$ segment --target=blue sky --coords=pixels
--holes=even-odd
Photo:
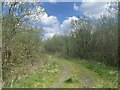
[[[40,18],[42,25],[42,26],[46,33],[45,36],[45,38],[49,38],[54,36],[56,34],[63,34],[65,32],[70,32],[71,30],[71,21],[74,20],[78,20],[78,14],[80,18],[81,17],[85,15],[91,17],[98,18],[102,15],[105,14],[103,15],[108,15],[108,11],[106,9],[106,3],[108,2],[97,2],[97,0],[92,1],[94,2],[42,2],[40,5],[44,8],[45,12],[45,14],[41,17],[40,15],[41,19]]]
[[[30,17],[31,17],[31,21],[33,22],[30,22],[38,27],[42,27],[44,29],[45,33],[45,37],[46,39],[49,38],[53,37],[55,34],[59,34],[60,35],[66,32],[67,32],[67,33],[71,31],[71,21],[74,20],[78,20],[78,14],[80,18],[81,17],[85,15],[85,16],[94,17],[94,19],[100,18],[101,15],[109,15],[108,10],[107,12],[107,7],[110,5],[106,3],[108,2],[97,2],[97,0],[92,0],[92,2],[42,2],[38,4],[40,5],[36,5],[36,10],[31,10],[32,13]],[[46,11],[41,13],[41,10]],[[5,13],[7,10],[6,8]],[[41,7],[42,5],[42,9]]]
[[[82,15],[84,13],[80,12],[79,12],[75,10],[74,10],[73,6],[75,2],[62,2],[54,3],[45,2],[41,3],[41,6],[45,9],[46,13],[50,16],[52,15],[57,17],[60,23],[62,23],[66,18],[74,16]],[[78,2],[77,5],[80,5],[81,3],[82,2]]]

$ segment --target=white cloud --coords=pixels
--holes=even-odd
[[[45,37],[44,35],[45,39],[50,38],[51,38],[55,35],[58,34],[56,35],[66,34],[67,33],[68,34],[71,30],[71,21],[74,20],[78,20],[78,18],[74,16],[73,17],[69,17],[65,20],[64,20],[62,24],[58,23],[51,25],[53,26],[47,27],[43,27],[45,31]]]
[[[44,10],[44,8],[38,7],[36,7],[36,11],[32,12],[32,13],[30,17],[32,18],[30,19],[36,22],[36,20],[39,24],[40,22],[39,26],[40,24],[45,31],[45,33],[44,37],[46,38],[50,38],[54,36],[56,34],[58,34],[59,27],[59,25],[60,27],[59,22],[56,16],[50,15],[52,16],[47,16],[49,15],[45,12],[43,12]]]
[[[40,19],[42,23],[43,24],[48,25],[52,25],[58,23],[59,23],[57,19],[57,17],[53,16],[48,16],[48,14],[46,12],[44,15],[40,17]]]
[[[43,38],[43,40],[46,40],[53,37],[55,35],[51,33],[46,33]]]
[[[57,2],[57,0],[49,0],[47,1],[53,4],[56,4]]]
[[[43,11],[45,11],[44,8],[43,8],[39,6],[37,7],[36,8],[33,12],[30,13],[32,13],[30,17],[31,17],[32,20],[36,20],[42,22],[40,23],[47,26],[48,25],[52,25],[58,23],[59,23],[56,16],[51,16],[53,15],[49,16],[48,15],[46,12]]]
[[[82,2],[111,2],[120,1],[120,0],[82,0]]]
[[[75,4],[77,3],[74,3],[74,7],[73,5],[74,10],[79,11],[79,9],[80,7]]]
[[[59,24],[54,24],[51,26],[47,27],[43,27],[43,29],[44,29],[46,34],[48,34],[48,33],[52,35],[58,34],[59,32]]]
[[[52,23],[51,26],[46,26],[48,27],[44,26],[43,27],[44,31],[45,29],[45,36],[44,34],[45,39],[50,38],[51,38],[55,35],[60,33],[60,28],[59,27],[60,25],[58,21],[56,22],[58,23]]]
[[[36,21],[40,22],[40,23],[45,31],[45,36],[44,34],[45,39],[53,37],[55,34],[64,34],[65,32],[69,33],[71,30],[71,21],[74,20],[78,20],[78,18],[74,16],[70,17],[69,17],[65,20],[64,20],[61,25],[56,16],[51,16],[53,15],[49,16],[48,15],[46,12],[41,12],[41,9],[43,11],[45,10],[40,8],[42,7],[38,7],[36,8],[37,12],[33,12],[33,14],[31,16],[32,20],[36,20]],[[39,12],[41,13],[36,13]]]
[[[68,32],[68,34],[71,30],[71,21],[74,20],[78,20],[78,18],[74,16],[73,17],[69,17],[65,20],[63,22],[60,26],[60,28],[62,31],[62,33]]]
[[[95,2],[99,0],[97,0],[84,0],[81,2]]]
[[[97,2],[97,0],[91,0],[87,2],[84,0],[80,5],[76,5],[75,2],[73,6],[74,10],[79,11],[81,11],[86,15],[92,16],[98,18],[102,15],[104,14],[105,15],[109,15],[109,14],[106,8],[107,8],[107,4],[106,6],[107,2]]]

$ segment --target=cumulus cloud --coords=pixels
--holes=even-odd
[[[82,0],[82,2],[109,2],[112,1],[110,2],[120,1],[118,0]]]
[[[57,0],[48,0],[49,3],[56,4],[57,2]]]
[[[48,14],[46,12],[44,15],[40,17],[40,19],[42,23],[42,24],[47,25],[52,25],[58,23],[59,23],[57,19],[57,17],[53,16],[48,16]]]
[[[57,17],[50,15],[52,16],[48,16],[48,15],[45,11],[44,13],[44,8],[38,7],[36,7],[36,11],[33,11],[30,17],[31,17],[32,20],[36,20],[41,22],[41,24],[46,25],[52,25],[58,23]]]
[[[45,38],[52,38],[54,35],[59,33],[59,28],[60,24],[56,16],[48,16],[46,13],[46,15],[42,17],[41,22],[43,24],[43,28],[45,31]]]
[[[70,17],[69,17],[65,20],[63,22],[60,26],[60,29],[64,32],[62,33],[68,32],[68,34],[71,30],[71,21],[74,20],[78,20],[78,18],[74,16]]]
[[[36,8],[37,12],[40,12],[38,13],[35,12],[31,15],[32,19],[33,20],[34,20],[38,21],[44,30],[45,32],[44,38],[47,39],[47,38],[51,38],[55,35],[57,34],[58,35],[66,33],[65,32],[69,33],[71,30],[71,21],[74,20],[78,20],[78,18],[74,16],[66,18],[66,20],[64,20],[60,25],[60,23],[57,18],[56,16],[51,16],[53,15],[49,16],[46,12],[41,12],[41,9],[43,11],[45,10],[40,7],[38,7]]]
[[[51,26],[47,27],[43,27],[43,28],[45,31],[45,38],[47,35],[47,38],[50,38],[57,34],[59,34],[59,29],[60,31],[59,24],[54,24]]]
[[[78,5],[77,6],[75,2],[73,8],[75,9],[73,10],[79,11],[80,7]]]
[[[44,13],[44,8],[39,7],[35,7],[37,8],[32,12],[31,16],[30,16],[32,21],[37,23],[38,24],[44,29],[45,33],[44,37],[46,38],[50,38],[54,36],[56,34],[58,34],[59,27],[60,25],[58,20],[57,17],[52,15],[50,17],[45,11]]]
[[[106,8],[107,8],[107,2],[97,2],[97,0],[92,0],[91,2],[91,0],[87,2],[85,2],[85,0],[79,5],[75,5],[77,4],[75,2],[73,6],[74,10],[79,11],[81,11],[86,15],[92,16],[98,18],[102,15],[109,15],[109,13]]]
[[[50,27],[44,27],[45,33],[45,39],[50,38],[51,38],[55,35],[60,35],[68,33],[67,34],[71,31],[71,21],[74,20],[78,20],[78,18],[74,16],[72,17],[68,17],[66,20],[65,19],[61,25],[60,23],[54,24]]]

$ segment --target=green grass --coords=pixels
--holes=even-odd
[[[84,74],[86,73],[90,77],[93,79],[93,82],[98,83],[93,87],[103,87],[101,88],[105,87],[107,88],[109,87],[114,88],[118,87],[118,69],[114,67],[105,66],[104,64],[97,63],[89,61],[78,59],[80,58],[73,59],[75,58],[69,58],[65,60],[68,60],[73,63],[79,67],[79,71],[81,67],[83,69],[80,71],[85,71]],[[77,71],[77,70],[78,69],[74,70]]]
[[[116,68],[112,67],[105,66],[104,64],[100,64],[79,59],[80,58],[67,58],[54,56],[48,55],[48,60],[53,62],[48,64],[44,66],[39,70],[37,72],[26,77],[24,77],[16,81],[13,85],[13,87],[24,87],[41,88],[51,88],[49,87],[56,88],[116,88],[119,86],[117,85],[118,79],[118,72]]]
[[[39,70],[35,73],[23,78],[18,80],[14,83],[13,87],[22,87],[27,88],[25,87],[33,88],[31,87],[37,88],[41,88],[50,87],[52,84],[52,82],[53,84],[58,76],[58,72],[59,66],[56,62],[55,64],[51,63],[52,64],[48,64],[44,66]],[[54,75],[54,79],[53,77]]]

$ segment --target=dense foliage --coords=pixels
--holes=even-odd
[[[88,19],[84,18],[79,18],[79,20],[75,20],[71,22],[72,24],[72,30],[70,34],[68,35],[65,34],[61,36],[54,36],[52,39],[48,40],[45,46],[46,50],[49,52],[57,51],[58,53],[63,55],[74,56],[79,57],[83,59],[93,60],[99,62],[101,62],[108,65],[117,66],[118,60],[117,50],[118,44],[118,35],[117,25],[118,25],[117,21],[117,17],[107,16],[102,16],[101,18],[91,21],[90,21],[89,17]]]
[[[46,60],[46,53],[57,55],[74,57],[78,57],[82,59],[83,60],[90,60],[96,62],[104,63],[104,64],[117,67],[118,63],[118,30],[117,25],[118,27],[117,15],[111,16],[110,15],[106,16],[101,16],[100,18],[96,19],[92,19],[89,17],[80,17],[76,20],[71,21],[71,26],[72,24],[71,30],[67,30],[65,31],[70,31],[72,32],[68,33],[67,32],[62,35],[56,35],[53,37],[47,40],[43,40],[43,30],[39,28],[34,27],[31,25],[31,21],[28,19],[37,18],[35,17],[31,17],[32,13],[34,13],[37,6],[38,3],[25,3],[13,2],[9,3],[5,2],[7,3],[2,3],[3,12],[2,13],[2,65],[2,77],[4,82],[4,86],[9,86],[15,82],[15,81],[20,75],[25,74],[22,70],[25,70],[25,68],[27,68],[25,73],[28,70],[32,68],[28,67],[27,66],[27,65],[32,67],[36,65],[36,63],[40,66],[45,65],[47,61]],[[17,71],[18,67],[22,68],[21,73],[20,71],[13,75],[16,71]],[[40,6],[39,12],[36,12],[36,13],[40,13],[44,12]]]
[[[9,4],[5,3],[3,3],[3,7],[6,5],[8,12],[3,12],[2,23],[2,75],[3,75],[2,77],[4,82],[5,83],[3,84],[8,86],[11,82],[12,84],[17,77],[22,74],[16,73],[18,74],[14,77],[13,73],[14,68],[21,67],[23,66],[21,65],[26,65],[26,68],[28,64],[32,66],[37,62],[42,63],[44,62],[45,58],[44,49],[41,42],[42,42],[42,36],[43,34],[42,29],[35,28],[29,25],[27,22],[30,19],[28,18],[30,14],[29,12],[29,8],[27,7],[30,7],[31,3],[26,3],[20,4],[17,2],[13,2]],[[21,12],[21,14],[17,15],[15,14],[19,12]],[[19,73],[23,73],[25,71],[23,71]],[[18,7],[20,8],[17,8]]]

